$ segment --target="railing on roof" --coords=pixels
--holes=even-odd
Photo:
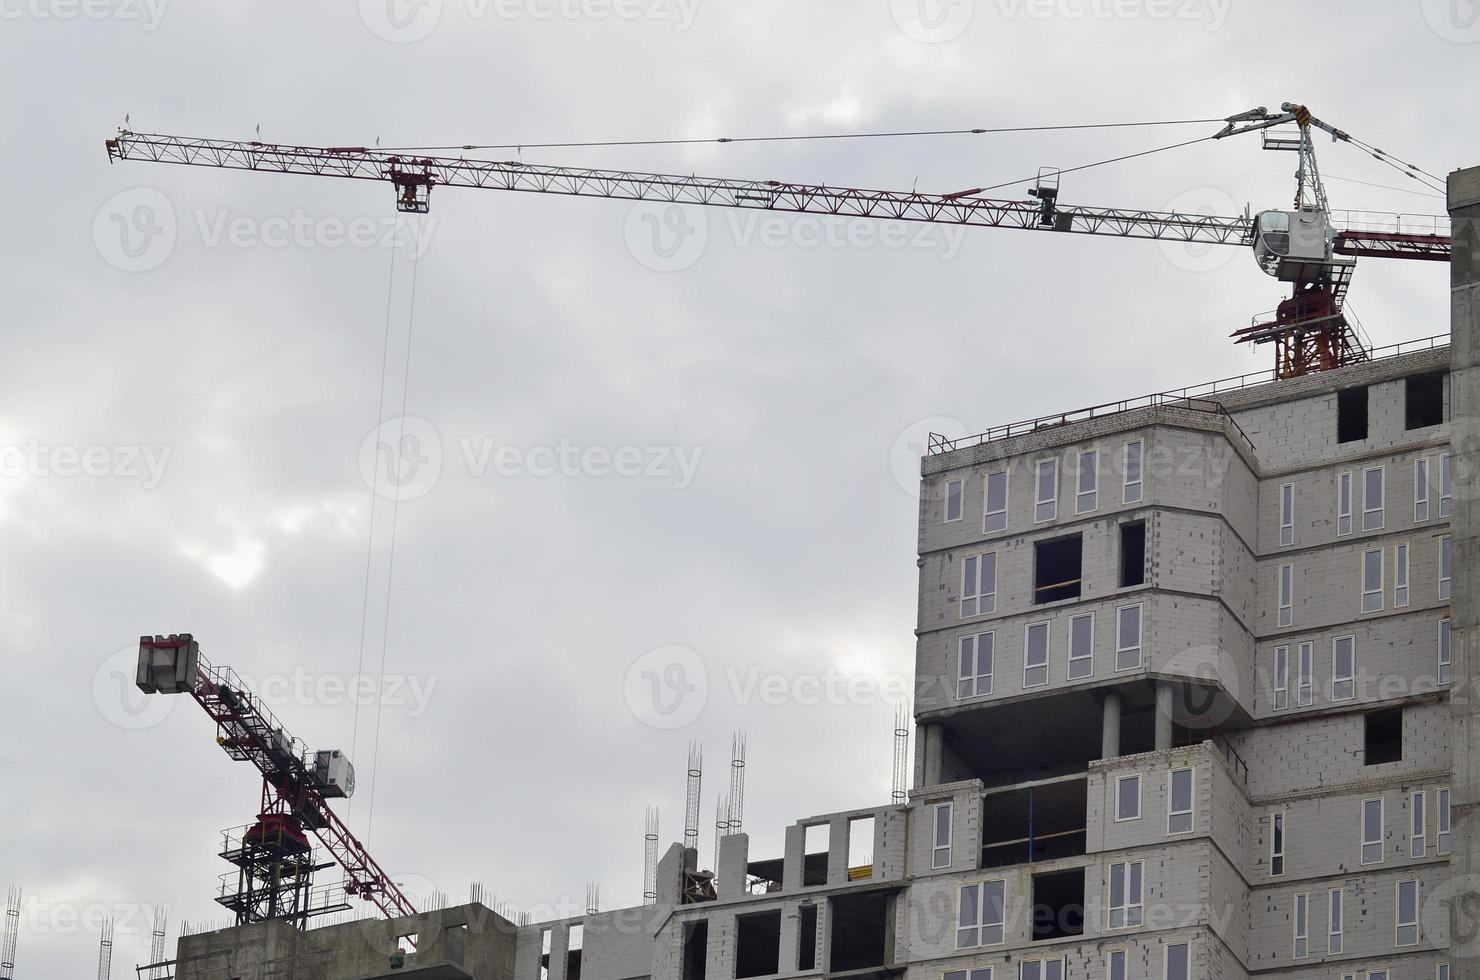
[[[995,427],[984,432],[952,439],[930,432],[927,455],[933,456],[1046,429],[1149,407],[1176,407],[1223,416],[1252,449],[1252,442],[1220,402],[1207,396],[1243,390],[1279,381],[1273,368],[1191,386],[1083,408]],[[1441,334],[1373,349],[1369,354],[1372,361],[1448,346],[1449,334]]]

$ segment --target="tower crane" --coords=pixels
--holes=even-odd
[[[256,822],[238,834],[227,834],[221,856],[238,869],[224,877],[218,902],[235,913],[237,924],[283,918],[301,926],[310,916],[349,908],[339,895],[315,895],[313,873],[333,866],[317,858],[308,835],[315,836],[343,870],[343,893],[368,901],[387,917],[416,914],[414,905],[331,808],[328,800],[352,796],[355,770],[339,750],[322,750],[309,754],[230,667],[213,665],[203,656],[193,635],[141,636],[135,684],[147,694],[188,694],[216,724],[217,742],[233,760],[251,762],[262,776],[261,809]]]
[[[1312,129],[1323,131],[1337,141],[1350,141],[1350,135],[1317,119],[1304,106],[1286,102],[1277,114],[1260,107],[1228,117],[1214,139],[1263,130],[1265,148],[1298,152],[1297,191],[1292,209],[1231,216],[1065,205],[1059,201],[1058,172],[1042,171],[1027,201],[984,198],[984,187],[943,194],[862,189],[824,185],[534,165],[529,163],[386,152],[361,146],[320,147],[137,133],[125,129],[105,142],[110,161],[130,160],[391,182],[398,212],[427,213],[434,186],[465,187],[785,212],[1252,247],[1260,268],[1293,289],[1269,320],[1233,332],[1237,342],[1276,345],[1276,376],[1290,377],[1365,360],[1369,353],[1342,308],[1357,256],[1448,261],[1451,238],[1436,225],[1431,233],[1335,227],[1316,163]],[[1295,136],[1273,134],[1274,127],[1295,126]]]

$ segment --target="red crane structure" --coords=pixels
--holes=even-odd
[[[1305,107],[1286,103],[1279,114],[1259,108],[1228,117],[1214,139],[1264,130],[1264,148],[1299,152],[1298,187],[1293,210],[1227,217],[1185,213],[1060,205],[1057,171],[1044,171],[1029,193],[1034,200],[1003,200],[984,197],[982,187],[945,194],[860,189],[768,180],[750,180],[534,165],[524,163],[386,152],[361,146],[319,147],[135,133],[125,130],[105,142],[109,158],[256,171],[391,182],[398,211],[426,214],[434,186],[463,187],[745,209],[1252,247],[1263,270],[1292,285],[1292,293],[1270,319],[1233,333],[1238,342],[1276,343],[1278,377],[1290,377],[1367,359],[1367,349],[1341,309],[1357,256],[1447,261],[1451,250],[1447,227],[1434,220],[1421,232],[1406,231],[1397,216],[1380,228],[1335,228],[1315,161],[1312,128],[1324,131],[1337,141],[1351,141],[1351,136],[1314,118]],[[1296,129],[1292,136],[1270,132],[1280,126]]]
[[[339,750],[320,750],[310,755],[230,667],[213,666],[200,654],[198,641],[188,634],[140,638],[136,685],[147,694],[190,694],[216,725],[218,743],[233,760],[251,762],[262,776],[261,809],[256,822],[238,832],[227,831],[221,856],[238,869],[224,876],[217,901],[235,913],[238,924],[284,918],[301,926],[311,916],[350,908],[344,896],[355,896],[370,903],[388,917],[416,914],[416,908],[329,805],[329,800],[353,795],[354,768]],[[314,888],[313,875],[338,863],[344,875],[341,895],[332,887]],[[310,832],[334,860],[322,861],[309,839]]]

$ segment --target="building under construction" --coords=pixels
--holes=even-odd
[[[1467,695],[1480,668],[1475,575],[1480,403],[1480,167],[1449,176],[1449,235],[1335,230],[1318,180],[1309,128],[1351,138],[1289,105],[1231,116],[1219,137],[1293,123],[1299,138],[1265,147],[1300,152],[1295,209],[1229,219],[1062,207],[1055,180],[1041,178],[1030,202],[994,202],[974,190],[941,196],[398,157],[358,148],[302,148],[119,134],[109,157],[392,181],[401,210],[422,213],[436,183],[691,203],[1253,246],[1262,268],[1293,288],[1282,308],[1238,337],[1277,349],[1275,371],[1000,426],[968,438],[933,437],[921,468],[916,688],[911,755],[896,757],[896,793],[874,808],[806,817],[786,826],[782,854],[752,854],[742,823],[744,743],[736,740],[711,860],[699,851],[698,753],[692,754],[683,838],[665,846],[650,815],[643,906],[602,911],[593,892],[584,915],[536,923],[481,903],[417,910],[328,805],[353,791],[353,770],[337,751],[308,752],[228,669],[208,664],[189,635],[144,639],[137,683],[148,693],[191,695],[215,722],[223,749],[264,776],[258,822],[223,837],[220,902],[237,916],[237,927],[183,936],[173,958],[141,969],[186,980],[281,977],[308,980],[723,980],[814,975],[952,980],[1244,980],[1258,975],[1363,980],[1480,980],[1472,910],[1480,900],[1480,827],[1472,817],[1480,783],[1480,741]],[[1449,258],[1454,300],[1449,334],[1373,352],[1341,307],[1355,255]],[[371,902],[384,917],[315,927],[315,916],[348,908],[350,899]],[[343,881],[325,888],[313,874],[337,865]]]

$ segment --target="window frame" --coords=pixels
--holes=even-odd
[[[1404,948],[1418,945],[1421,938],[1421,930],[1419,925],[1421,893],[1421,880],[1417,878],[1399,878],[1394,883],[1394,948]],[[1405,885],[1411,885],[1413,894],[1412,901],[1412,919],[1406,921],[1401,918],[1402,892]],[[1402,942],[1403,931],[1406,927],[1412,930],[1412,939],[1408,942]]]
[[[1337,473],[1337,537],[1346,536],[1352,533],[1353,523],[1352,519],[1353,497],[1352,472],[1348,470]]]
[[[1196,828],[1195,820],[1196,806],[1196,766],[1191,766],[1174,767],[1168,771],[1167,790],[1167,836],[1173,836],[1193,833]],[[1175,780],[1177,775],[1185,772],[1189,776],[1188,806],[1185,811],[1173,809],[1175,792]],[[1174,830],[1172,823],[1173,817],[1187,816],[1187,829]]]
[[[1051,680],[1049,666],[1051,658],[1052,631],[1051,626],[1052,620],[1045,619],[1024,624],[1023,671],[1023,689],[1027,690],[1047,686]],[[1043,634],[1043,653],[1042,662],[1029,663],[1029,656],[1031,649],[1031,637],[1034,630],[1041,627]],[[1029,683],[1028,674],[1029,669],[1036,670],[1041,669],[1043,673],[1043,680],[1036,683]]]
[[[964,634],[958,638],[958,660],[956,700],[962,702],[990,696],[993,692],[995,665],[995,629],[982,632]],[[981,670],[983,637],[988,638],[989,649],[988,653],[989,665],[985,675]],[[964,673],[966,646],[970,640],[973,671],[969,677]],[[962,686],[968,679],[971,683],[971,693],[967,694],[963,693]],[[985,678],[985,691],[980,685]]]
[[[960,602],[959,619],[964,620],[995,614],[996,609],[995,602],[997,591],[998,565],[998,552],[994,549],[962,557],[960,584]],[[989,557],[992,571],[991,578],[991,590],[987,592],[982,591],[985,584],[982,572]],[[974,568],[975,593],[967,594],[968,568]],[[968,612],[968,602],[972,603],[972,611]]]
[[[1429,520],[1430,500],[1429,458],[1425,456],[1415,458],[1413,492],[1414,500],[1414,523],[1421,523]]]
[[[966,485],[965,477],[946,480],[945,486],[945,494],[943,502],[943,524],[956,523],[964,520],[964,509]],[[952,488],[956,489],[955,500],[955,517],[951,517],[951,506]]]
[[[1328,889],[1328,955],[1342,954],[1344,947],[1344,887],[1339,886]]]
[[[1314,681],[1314,641],[1302,641],[1297,646],[1296,707],[1310,707],[1313,703]]]
[[[1410,858],[1422,858],[1426,856],[1427,839],[1426,835],[1427,807],[1426,790],[1415,790],[1410,793]]]
[[[1285,873],[1287,844],[1287,812],[1283,810],[1277,810],[1270,813],[1270,862],[1269,871],[1270,877],[1283,877]],[[1278,870],[1276,870],[1276,861],[1278,861]]]
[[[1438,516],[1442,519],[1451,517],[1452,483],[1452,467],[1451,454],[1443,452],[1440,456],[1440,490],[1438,512]]]
[[[1293,894],[1292,921],[1292,959],[1303,959],[1309,957],[1309,892],[1298,892]]]
[[[1452,535],[1445,535],[1440,538],[1439,545],[1439,571],[1438,596],[1441,601],[1450,601],[1452,594]]]
[[[1116,644],[1115,673],[1139,670],[1143,668],[1144,624],[1144,604],[1139,602],[1116,607],[1116,627],[1115,636]],[[1131,609],[1136,609],[1136,630],[1135,643],[1127,646],[1123,640],[1123,624],[1122,613]],[[1135,664],[1128,666],[1122,666],[1123,654],[1135,653]]]
[[[1362,532],[1376,531],[1385,529],[1385,466],[1364,467],[1361,472],[1363,476],[1363,493]],[[1368,497],[1368,475],[1374,473],[1378,475],[1378,503],[1376,507],[1370,507]],[[1369,515],[1376,514],[1375,523],[1369,522]]]
[[[1107,930],[1119,930],[1139,928],[1144,924],[1144,861],[1124,861],[1110,863],[1106,868],[1107,912]],[[1121,869],[1121,895],[1117,896],[1114,885],[1116,868]],[[1114,924],[1117,910],[1120,914],[1120,925]]]
[[[1277,589],[1277,628],[1287,628],[1293,625],[1293,563],[1284,563],[1278,566]]]
[[[1436,854],[1441,855],[1451,854],[1452,823],[1451,804],[1451,787],[1443,786],[1436,789]]]
[[[1364,798],[1359,803],[1359,828],[1361,844],[1360,851],[1360,866],[1375,866],[1384,863],[1383,844],[1383,835],[1385,828],[1385,798],[1380,796],[1375,798]],[[1367,835],[1367,818],[1369,804],[1376,804],[1377,812],[1377,830],[1375,839],[1369,839]],[[1375,848],[1376,857],[1372,860],[1368,860],[1368,848]]]
[[[989,878],[960,884],[957,889],[956,942],[955,949],[972,949],[1003,945],[1006,940],[1005,928],[1006,912],[1006,878]],[[1002,919],[990,923],[986,918],[987,902],[986,901],[988,885],[1000,885],[1002,896],[1000,907],[1002,911]],[[975,889],[977,893],[977,918],[974,925],[961,925],[963,897],[967,889]],[[962,945],[961,940],[961,933],[968,930],[976,930],[978,942]],[[994,942],[982,942],[989,927],[1000,930],[998,939]]]
[[[1106,980],[1128,980],[1128,950],[1124,947],[1112,947],[1106,949]],[[1118,975],[1115,969],[1115,960],[1118,955],[1120,962],[1120,969]]]
[[[949,869],[953,860],[954,809],[954,800],[941,800],[930,804],[932,812],[932,821],[931,870]],[[946,839],[944,845],[940,841],[940,814],[945,812],[946,826]],[[939,860],[944,851],[944,864]]]
[[[1171,980],[1170,972],[1172,949],[1181,949],[1185,958],[1185,980],[1192,980],[1191,941],[1186,940],[1178,942],[1163,944],[1163,959],[1161,975],[1161,980]]]
[[[1057,507],[1059,492],[1059,459],[1055,457],[1047,457],[1036,461],[1034,468],[1034,524],[1051,522],[1057,519]],[[1051,470],[1051,486],[1054,495],[1047,500],[1042,497],[1045,466]],[[1047,516],[1043,516],[1045,506],[1048,508]]]
[[[1356,633],[1347,633],[1332,637],[1332,667],[1330,693],[1330,701],[1345,701],[1355,699],[1355,684]],[[1350,662],[1348,672],[1344,675],[1338,671],[1338,659],[1340,646],[1344,642],[1349,645],[1349,658]],[[1345,695],[1338,693],[1338,686],[1341,682],[1351,686]]]
[[[1295,486],[1293,482],[1280,485],[1279,512],[1280,521],[1278,541],[1280,547],[1290,547],[1294,545],[1294,492]]]
[[[1122,457],[1123,489],[1123,504],[1141,503],[1144,498],[1144,438],[1124,442]],[[1130,459],[1132,446],[1136,447],[1135,481],[1130,479],[1131,472]],[[1132,496],[1132,487],[1135,487],[1134,496]]]
[[[1359,608],[1361,614],[1383,612],[1385,604],[1385,549],[1380,547],[1373,549],[1364,549],[1360,552],[1359,565],[1360,603]],[[1376,556],[1377,581],[1374,589],[1368,578],[1368,558]]]
[[[1142,816],[1142,802],[1141,777],[1139,773],[1119,775],[1115,778],[1114,801],[1115,806],[1113,822],[1118,823],[1139,821]],[[1135,812],[1133,816],[1121,816],[1121,803],[1122,797],[1121,788],[1123,784],[1131,781],[1135,781]]]
[[[1098,449],[1089,449],[1078,452],[1076,456],[1076,490],[1075,511],[1076,515],[1094,512],[1098,506],[1099,472]],[[1092,468],[1089,472],[1093,485],[1085,489],[1085,465],[1086,457],[1090,458]]]
[[[1068,625],[1068,650],[1066,680],[1082,680],[1092,678],[1094,674],[1095,613],[1090,611],[1070,617]],[[1082,655],[1075,656],[1076,623],[1087,619],[1089,623],[1088,648]],[[1076,664],[1087,664],[1087,672],[1081,674],[1075,674]]]
[[[1289,644],[1276,645],[1272,650],[1273,667],[1271,711],[1280,711],[1289,709]]]
[[[1393,547],[1394,569],[1394,608],[1405,608],[1409,605],[1410,597],[1410,560],[1411,550],[1408,541],[1396,542]]]
[[[1002,469],[985,473],[983,477],[983,534],[1005,533],[1008,525],[1008,512],[1010,489],[1009,470]],[[996,478],[1001,478],[1002,492],[1002,505],[1000,510],[992,510],[991,505],[992,483]],[[999,514],[1001,518],[1000,527],[993,527],[992,518]]]
[[[1450,617],[1444,617],[1438,623],[1436,678],[1437,682],[1442,685],[1452,685],[1452,621]]]
[[[1027,965],[1032,964],[1038,966],[1038,980],[1048,980],[1048,964],[1055,963],[1059,964],[1058,980],[1067,980],[1067,957],[1063,954],[1058,956],[1036,957],[1019,960],[1018,979],[1024,980]]]

